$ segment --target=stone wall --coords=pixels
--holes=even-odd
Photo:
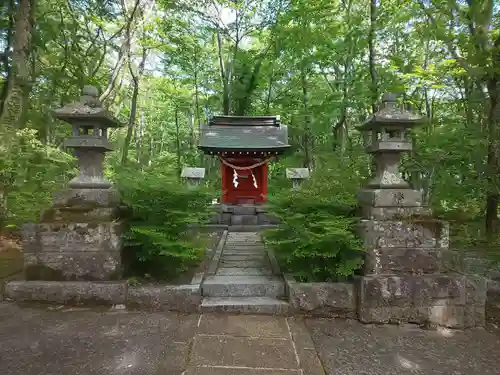
[[[356,318],[357,314],[356,309],[356,296],[354,283],[329,283],[325,282],[311,283],[301,283],[297,282],[290,276],[286,276],[286,282],[291,312],[298,313],[314,316],[327,317]]]

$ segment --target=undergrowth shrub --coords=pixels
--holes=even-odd
[[[283,270],[302,282],[319,281],[339,281],[346,280],[356,274],[362,265],[362,244],[355,232],[357,205],[354,194],[361,184],[361,176],[354,174],[348,164],[344,166],[331,164],[328,166],[318,167],[309,180],[296,190],[287,189],[273,195],[269,200],[271,213],[279,217],[281,221],[279,228],[266,231],[263,235],[267,245],[274,249],[275,254]]]
[[[130,226],[125,238],[125,252],[128,265],[127,276],[138,277],[160,281],[171,280],[190,268],[198,265],[204,254],[204,244],[195,233],[189,230],[190,224],[202,222],[206,218],[210,197],[204,189],[189,190],[175,178],[151,172],[147,173],[129,172],[120,172],[116,179],[125,203],[131,209],[129,221]]]

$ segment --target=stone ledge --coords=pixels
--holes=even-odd
[[[486,318],[490,321],[497,324],[500,323],[500,281],[490,280],[488,283],[487,295],[486,304]]]
[[[143,308],[154,311],[165,311],[194,312],[199,312],[201,300],[201,290],[200,285],[181,285],[177,286],[169,285],[162,286],[154,285],[149,286],[143,286],[129,287],[128,292],[126,305],[130,308]]]
[[[386,324],[389,323],[397,324],[406,323],[414,323],[424,325],[428,324],[458,329],[471,328],[484,326],[484,308],[472,306],[460,306],[438,305],[437,306],[417,307],[388,307],[366,308],[360,308],[358,311],[359,320],[364,323]]]
[[[356,318],[356,296],[354,284],[346,282],[332,283],[325,282],[311,283],[304,283],[296,282],[290,275],[286,275],[285,278],[290,305],[293,312],[322,317]]]
[[[164,285],[130,286],[127,281],[111,282],[63,281],[23,281],[6,282],[4,286],[3,296],[8,300],[19,302],[37,302],[73,305],[124,305],[132,309],[142,309],[158,311],[198,312],[201,301],[201,291],[200,284],[180,285]]]
[[[69,281],[13,281],[5,284],[5,297],[18,302],[42,302],[68,304],[103,304],[107,305],[120,304],[124,304],[126,300],[127,288],[127,282],[83,282],[77,281],[73,282]]]
[[[403,276],[385,275],[376,275],[359,277],[358,316],[361,321],[367,323],[428,323],[455,328],[465,328],[485,325],[486,279],[478,276],[467,276],[460,274],[441,274],[439,275],[407,275]]]

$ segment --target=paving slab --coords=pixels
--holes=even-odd
[[[355,320],[327,319],[308,319],[306,322],[319,355],[329,375],[396,375],[407,374],[430,375],[500,375],[499,357],[500,349],[500,337],[480,328],[461,331],[442,329],[436,331],[424,330],[412,325],[399,326],[385,325],[364,325]]]
[[[220,336],[205,336],[199,335],[195,339],[192,351],[190,365],[195,366],[215,366],[238,367],[292,369],[298,369],[298,364],[296,358],[296,354],[291,340],[287,340],[272,338],[267,338]]]
[[[275,338],[290,339],[289,330],[284,317],[264,316],[242,315],[210,314],[204,314],[200,321],[199,334],[212,335],[222,335],[237,336],[256,337]]]
[[[27,308],[8,303],[0,303],[0,374],[5,375],[32,375],[77,374],[90,375],[99,374],[158,374],[181,375],[185,369],[189,352],[189,344],[197,324],[198,316],[185,316],[172,313],[158,314],[148,314],[128,312],[91,311],[90,309],[50,308]]]
[[[262,369],[242,368],[208,367],[198,367],[192,368],[187,370],[186,375],[302,375],[301,370],[291,370],[269,369]]]

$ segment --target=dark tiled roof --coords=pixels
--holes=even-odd
[[[208,125],[201,126],[200,143],[200,148],[206,150],[210,149],[245,150],[260,150],[283,149],[289,148],[287,126],[279,124],[279,118],[270,116],[262,117],[224,116],[218,116],[212,119]]]

